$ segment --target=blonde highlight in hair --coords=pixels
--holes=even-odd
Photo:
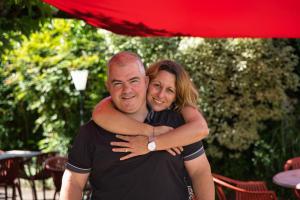
[[[150,65],[146,72],[146,75],[149,76],[150,80],[154,79],[158,73],[159,71],[164,70],[170,73],[175,75],[176,79],[176,98],[174,104],[174,110],[179,111],[179,112],[186,106],[191,106],[195,108],[197,108],[197,100],[199,95],[198,94],[197,90],[190,77],[186,70],[183,67],[183,66],[173,61],[169,60],[162,60]]]

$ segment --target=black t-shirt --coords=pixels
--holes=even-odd
[[[112,151],[111,141],[119,141],[114,134],[110,133],[97,125],[92,120],[81,127],[69,155],[69,160],[66,166],[69,170],[81,173],[90,173],[89,179],[93,190],[92,195],[92,199],[99,200],[188,200],[188,193],[185,181],[186,171],[184,165],[184,160],[190,160],[195,158],[204,153],[202,143],[198,142],[184,147],[184,150],[181,155],[173,156],[165,151],[159,151],[151,152],[145,155],[132,158],[122,161],[118,160],[127,153],[117,153]],[[175,128],[183,124],[184,121],[180,114],[173,111],[168,110],[166,111],[149,113],[145,122],[154,125],[167,125]]]

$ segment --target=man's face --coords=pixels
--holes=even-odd
[[[114,65],[110,66],[108,79],[107,83],[107,87],[109,91],[113,101],[116,107],[121,111],[125,113],[132,114],[137,113],[145,108],[146,104],[146,92],[148,84],[148,80],[146,76],[142,74],[140,70],[137,62],[132,61],[123,66],[116,66]]]

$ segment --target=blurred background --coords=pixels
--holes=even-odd
[[[106,79],[106,62],[111,55],[122,50],[128,50],[138,53],[146,66],[160,59],[171,59],[183,64],[190,74],[200,93],[199,108],[209,123],[210,135],[204,141],[206,150],[213,172],[240,179],[257,179],[267,181],[269,187],[286,199],[294,199],[291,192],[272,184],[272,176],[282,170],[286,160],[300,155],[300,96],[299,89],[300,67],[299,63],[300,51],[300,39],[210,39],[186,37],[156,38],[129,37],[118,35],[101,29],[97,29],[79,20],[71,19],[39,1],[0,1],[0,8],[0,137],[0,149],[5,150],[18,149],[50,151],[56,151],[66,156],[80,125],[80,101],[82,101],[83,121],[88,122],[91,117],[91,111],[98,101],[108,95],[104,83]],[[75,89],[70,71],[88,69],[87,89],[81,92]]]

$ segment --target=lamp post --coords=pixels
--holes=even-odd
[[[70,72],[72,73],[71,74],[72,80],[74,84],[77,91],[79,91],[80,95],[79,94],[80,102],[80,123],[82,126],[84,122],[83,119],[83,95],[84,91],[86,88],[87,79],[88,75],[88,70],[74,70]]]

